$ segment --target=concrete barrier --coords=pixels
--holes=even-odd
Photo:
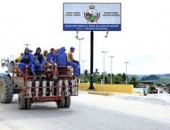
[[[128,93],[133,93],[134,92],[133,88],[134,89],[133,85],[129,84],[111,84],[113,85],[109,84],[94,84],[94,87],[96,91],[107,92],[113,92]],[[80,85],[79,83],[79,90],[86,91],[88,90],[89,86],[89,84],[85,84],[81,83]]]

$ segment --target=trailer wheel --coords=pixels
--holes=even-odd
[[[26,99],[26,109],[31,109],[31,103],[32,105],[31,98],[27,98],[29,99]]]
[[[21,92],[20,91],[18,98],[18,108],[21,110],[27,109],[26,108],[27,103],[26,105],[26,99],[24,98],[24,94]]]
[[[69,108],[71,104],[71,97],[70,96],[66,96],[65,99],[65,103],[64,107],[67,108]]]
[[[58,108],[63,108],[65,105],[65,98],[63,96],[62,99],[57,101],[56,101]]]
[[[14,91],[14,87],[11,79],[8,75],[4,75],[0,80],[0,99],[1,103],[11,103],[12,101]]]

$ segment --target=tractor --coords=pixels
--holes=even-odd
[[[1,60],[1,65],[2,67],[7,66],[8,70],[6,73],[1,73],[0,76],[0,102],[3,103],[10,103],[12,102],[13,94],[18,94],[18,107],[20,110],[31,109],[31,107],[32,103],[37,102],[48,102],[52,101],[57,103],[58,108],[69,108],[71,104],[71,96],[78,96],[78,83],[76,77],[75,77],[73,68],[70,66],[57,66],[57,79],[53,79],[53,73],[51,67],[45,68],[41,75],[41,80],[38,75],[35,80],[33,75],[32,75],[29,67],[25,69],[21,75],[17,66],[14,61],[10,61],[9,59],[3,60],[5,59]]]

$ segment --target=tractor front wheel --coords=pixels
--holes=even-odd
[[[0,102],[3,103],[11,103],[12,101],[14,90],[14,86],[11,79],[8,75],[4,75],[0,80]]]

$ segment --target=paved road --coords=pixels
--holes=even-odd
[[[17,95],[14,96],[13,103],[9,104],[0,104],[0,130],[170,130],[170,121],[168,116],[167,119],[165,114],[161,112],[152,117],[147,117],[149,116],[145,108],[142,107],[144,102],[128,100],[128,97],[125,101],[125,96],[108,96],[108,97],[96,95],[90,95],[86,93],[80,93],[78,97],[72,97],[72,103],[71,108],[67,109],[57,109],[55,102],[43,103],[34,103],[31,110],[18,110],[17,105]],[[156,104],[163,108],[165,112],[170,110],[170,105],[165,105]],[[151,109],[151,106],[155,106],[155,104],[152,104],[145,103],[149,109],[147,110]],[[139,112],[131,112],[135,110]],[[142,112],[141,109],[145,109]],[[159,119],[156,118],[159,117]]]

